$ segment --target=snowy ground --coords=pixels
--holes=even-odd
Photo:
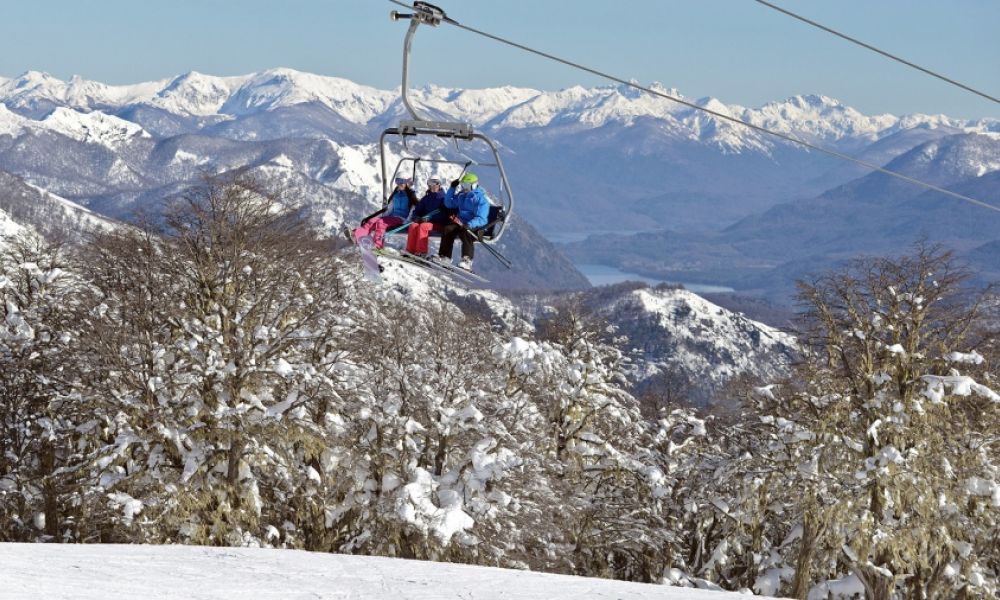
[[[132,598],[147,600],[237,598],[242,599],[322,599],[355,600],[361,599],[550,600],[588,599],[599,600],[733,600],[737,594],[451,564],[277,550],[175,546],[0,544],[0,600],[31,598],[97,600]]]

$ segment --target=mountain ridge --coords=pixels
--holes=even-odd
[[[790,302],[796,280],[835,266],[842,261],[858,255],[896,255],[922,240],[944,244],[981,267],[978,280],[985,283],[1000,264],[1000,248],[990,242],[1000,237],[1000,214],[875,171],[857,178],[810,198],[788,200],[743,218],[720,231],[707,233],[658,231],[635,236],[619,236],[609,239],[591,238],[583,242],[561,246],[576,260],[609,264],[646,275],[694,282],[729,285],[745,293],[764,293],[774,300]],[[1000,136],[994,133],[961,133],[921,143],[887,163],[889,169],[976,198],[990,198],[1000,187]],[[632,248],[641,243],[644,251],[615,255],[614,248]]]
[[[375,140],[379,131],[407,115],[397,91],[380,90],[344,79],[280,68],[223,78],[194,71],[150,82],[112,86],[75,77],[67,82],[34,70],[0,82],[0,167],[64,198],[116,218],[197,184],[205,176],[238,171],[297,186],[321,224],[333,231],[379,207],[382,193]],[[697,235],[716,233],[786,202],[815,198],[861,177],[861,169],[624,85],[575,86],[554,92],[509,86],[476,90],[426,86],[411,90],[411,100],[432,118],[468,120],[498,142],[518,198],[518,217],[545,236],[609,230],[625,233],[669,228],[702,254],[682,253],[683,259],[650,266],[660,255],[626,259],[620,250],[615,264],[648,272],[690,271],[692,265],[732,254],[740,261],[749,255],[735,248],[713,247]],[[819,94],[797,95],[753,109],[707,97],[690,100],[676,90],[654,83],[655,89],[736,118],[854,154],[877,164],[890,164],[917,146],[942,149],[940,140],[955,135],[980,135],[991,141],[1000,129],[996,119],[961,120],[941,115],[866,115],[833,98]],[[527,229],[519,240],[535,254],[519,257],[536,271],[520,283],[578,286],[585,283],[554,247],[531,240],[540,234]],[[952,157],[961,164],[963,175],[989,174],[1000,160],[970,152]],[[549,266],[562,273],[552,278],[543,273]],[[515,288],[519,284],[503,274],[496,276]]]
[[[398,89],[382,90],[338,77],[318,75],[287,68],[275,68],[244,75],[220,77],[192,71],[172,77],[126,85],[110,85],[74,76],[68,83],[43,72],[28,71],[15,78],[0,78],[0,100],[14,110],[35,113],[35,107],[58,105],[84,111],[125,109],[137,105],[146,105],[188,116],[228,115],[232,118],[307,102],[320,102],[355,124],[367,124],[387,112],[398,96]],[[410,91],[417,104],[445,112],[491,130],[549,125],[560,120],[598,126],[613,119],[626,123],[638,116],[649,116],[676,123],[687,135],[701,130],[707,118],[717,125],[732,125],[662,98],[638,92],[621,84],[588,88],[577,86],[554,91],[508,86],[480,89],[450,88],[428,85]],[[819,94],[801,94],[753,108],[725,103],[713,97],[698,98],[696,103],[764,127],[822,140],[836,140],[860,136],[879,137],[898,130],[919,127],[955,127],[1000,132],[1000,120],[987,118],[975,120],[950,118],[943,115],[866,115],[832,98]],[[651,88],[690,102],[678,90],[654,83]]]

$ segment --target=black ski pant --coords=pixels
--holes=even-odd
[[[470,231],[463,226],[453,223],[447,223],[441,231],[441,240],[440,244],[439,255],[451,259],[456,236],[461,239],[462,247],[462,258],[467,257],[471,259],[474,257],[474,242],[476,238]]]

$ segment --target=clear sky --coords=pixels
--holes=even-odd
[[[1000,117],[1000,106],[830,36],[749,0],[439,0],[439,4],[457,21],[644,83],[658,81],[690,97],[715,96],[725,102],[754,106],[800,93],[821,93],[841,100],[867,113],[943,113],[958,117]],[[46,0],[0,0],[0,76],[13,77],[27,70],[45,71],[64,79],[74,75],[114,84],[160,79],[192,70],[218,75],[244,74],[278,66],[343,77],[387,90],[399,85],[402,39],[406,25],[387,19],[394,6],[384,0]],[[779,4],[996,96],[1000,94],[1000,0],[774,0]],[[604,84],[598,78],[500,45],[452,27],[422,28],[415,39],[413,81],[455,87],[519,86],[547,89]]]

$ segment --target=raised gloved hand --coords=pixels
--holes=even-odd
[[[460,182],[459,179],[455,179],[451,181],[450,186],[452,188],[457,188]]]

